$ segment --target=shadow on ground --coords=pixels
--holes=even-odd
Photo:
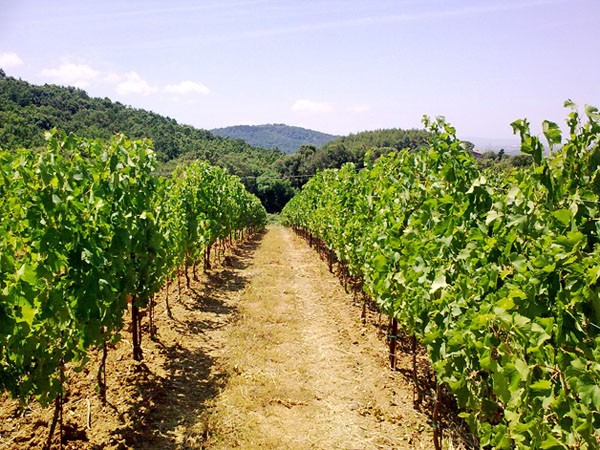
[[[224,259],[221,266],[208,272],[192,285],[185,302],[177,302],[183,317],[174,311],[175,319],[168,319],[158,327],[169,327],[179,333],[174,343],[155,342],[159,352],[163,354],[165,360],[162,367],[166,373],[165,377],[158,376],[142,365],[136,374],[132,375],[133,379],[123,381],[135,383],[139,398],[133,402],[127,414],[133,419],[126,428],[119,431],[123,448],[149,449],[201,448],[207,432],[207,426],[198,425],[198,417],[207,421],[209,401],[215,397],[226,382],[225,375],[215,370],[216,360],[206,352],[210,350],[210,339],[206,346],[188,346],[184,341],[202,338],[198,334],[204,335],[229,324],[236,318],[238,308],[230,302],[231,295],[243,289],[249,282],[248,278],[240,273],[251,265],[254,251],[258,248],[265,232],[256,235],[231,251]]]

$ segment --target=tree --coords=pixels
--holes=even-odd
[[[294,195],[295,191],[289,180],[282,179],[281,176],[273,171],[266,171],[256,179],[257,189],[256,195],[260,199],[266,210],[270,213],[280,212],[285,205]]]

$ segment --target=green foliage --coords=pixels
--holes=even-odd
[[[136,306],[144,308],[150,297],[159,290],[168,275],[188,260],[195,262],[205,247],[237,230],[262,227],[266,221],[266,212],[256,197],[246,191],[237,178],[205,163],[196,163],[181,169],[173,180],[160,179],[153,174],[157,162],[149,140],[130,141],[117,134],[108,141],[83,139],[71,134],[63,135],[51,130],[47,135],[47,148],[38,152],[22,150],[0,153],[0,388],[25,401],[34,394],[45,406],[63,390],[60,367],[69,362],[84,366],[88,349],[118,336],[127,307],[126,297],[131,296]]]
[[[278,149],[287,154],[293,153],[303,145],[310,145],[321,146],[337,138],[337,136],[303,128],[281,124],[269,124],[265,125],[243,125],[233,126],[210,130],[216,135],[228,137],[235,139],[240,139],[253,146],[271,149]]]
[[[533,158],[529,155],[525,154],[511,155],[507,155],[502,148],[497,154],[492,151],[485,152],[479,156],[476,160],[478,167],[489,172],[507,172],[516,167],[525,167],[533,165]]]
[[[328,244],[355,276],[363,277],[365,290],[386,314],[396,318],[407,332],[418,337],[427,347],[438,381],[445,384],[454,392],[459,408],[484,448],[600,448],[600,303],[598,299],[600,192],[600,124],[596,108],[587,107],[584,121],[574,108],[568,117],[569,136],[565,143],[556,124],[545,122],[543,131],[551,148],[560,142],[564,146],[545,155],[540,140],[531,134],[526,120],[512,123],[522,140],[522,151],[533,159],[533,165],[500,171],[480,168],[467,148],[455,138],[455,130],[441,119],[424,121],[431,134],[429,147],[418,152],[403,151],[387,154],[365,169],[357,172],[351,164],[339,170],[325,170],[311,180],[281,213],[289,225],[305,228]]]
[[[272,175],[274,163],[284,156],[280,151],[253,147],[242,140],[223,137],[185,125],[178,124],[175,120],[150,112],[125,106],[107,99],[91,98],[83,90],[52,85],[37,86],[4,75],[0,79],[0,146],[6,150],[14,150],[20,147],[31,148],[40,148],[44,146],[44,132],[56,127],[67,132],[72,132],[83,138],[93,138],[110,139],[115,133],[125,133],[133,139],[150,138],[153,142],[159,164],[158,173],[168,176],[177,166],[195,160],[206,160],[212,164],[227,168],[233,174],[242,177],[242,181],[251,192],[259,194],[255,179],[267,173]],[[264,189],[259,193],[265,205],[280,204],[281,191],[277,186],[273,192]],[[292,197],[290,193],[285,201]]]
[[[318,148],[311,146],[303,146],[295,153],[278,163],[278,170],[285,176],[290,178],[295,187],[300,187],[313,175],[320,170],[330,168],[340,168],[346,163],[351,162],[361,169],[368,153],[370,158],[375,159],[388,152],[407,148],[415,150],[426,145],[429,136],[425,131],[421,130],[386,129],[382,130],[369,131],[338,138]]]
[[[288,157],[278,150],[254,147],[243,140],[219,136],[210,132],[179,124],[173,119],[139,109],[132,108],[106,98],[91,98],[81,89],[51,85],[37,86],[4,75],[0,77],[0,147],[12,151],[20,147],[37,149],[44,147],[43,132],[57,128],[84,138],[110,139],[115,133],[124,133],[132,139],[152,139],[158,163],[157,173],[169,177],[177,167],[201,159],[227,169],[230,173],[239,177],[248,190],[259,197],[269,212],[278,212],[300,187],[320,169],[338,167],[349,161],[361,168],[368,150],[374,159],[391,150],[406,148],[417,149],[427,143],[427,132],[416,130],[380,130],[361,133],[331,140],[334,136],[294,127],[275,125],[252,127],[234,127],[216,132],[243,138],[250,142],[270,147],[300,149]]]
[[[167,161],[187,153],[195,152],[198,158],[211,160],[215,154],[245,151],[251,148],[248,144],[214,135],[208,131],[179,124],[173,119],[139,109],[128,107],[118,102],[113,102],[107,98],[102,99],[89,97],[85,91],[71,87],[64,87],[53,85],[36,86],[10,77],[2,77],[0,81],[0,144],[6,151],[22,147],[30,148],[44,146],[43,132],[55,127],[68,132],[74,132],[85,138],[99,138],[108,139],[116,133],[125,133],[133,139],[148,138],[153,140],[158,161]]]

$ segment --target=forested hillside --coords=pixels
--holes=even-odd
[[[278,170],[285,176],[291,176],[292,184],[299,186],[305,183],[307,179],[319,170],[330,168],[340,168],[344,163],[351,162],[355,163],[359,168],[363,167],[365,156],[369,151],[373,160],[392,150],[407,149],[416,150],[426,145],[430,135],[422,130],[383,129],[381,130],[367,131],[338,138],[318,148],[311,145],[302,146],[299,151],[278,162]]]
[[[47,84],[39,86],[8,76],[0,68],[0,148],[12,150],[22,147],[31,149],[44,146],[44,132],[54,128],[76,133],[79,137],[108,139],[116,133],[122,133],[131,139],[152,138],[160,162],[158,173],[168,177],[177,166],[199,159],[227,169],[229,173],[239,176],[247,189],[259,197],[268,212],[278,212],[304,183],[320,170],[341,167],[344,163],[352,162],[361,169],[368,151],[372,161],[392,150],[407,149],[415,150],[427,145],[429,134],[423,130],[387,129],[368,131],[337,138],[322,145],[301,145],[296,152],[287,155],[279,150],[253,146],[245,140],[219,136],[209,131],[180,124],[174,119],[141,109],[133,108],[107,98],[92,98],[82,89]],[[283,125],[266,125],[254,127],[230,127],[239,131],[243,128],[251,129],[255,137],[270,135],[273,143],[286,137],[295,141],[334,137],[302,128]],[[485,165],[510,166],[521,161],[516,157],[497,158],[492,154],[483,160]],[[263,139],[265,147],[269,143]]]
[[[158,171],[167,176],[179,162],[201,159],[228,169],[230,173],[240,176],[247,189],[258,196],[269,211],[278,211],[293,194],[291,186],[276,173],[273,167],[275,162],[285,156],[281,151],[254,147],[241,140],[214,135],[208,131],[180,124],[176,120],[151,112],[130,107],[106,98],[93,98],[81,89],[51,85],[39,86],[8,76],[0,68],[0,148],[11,150],[22,147],[33,148],[45,146],[44,132],[55,127],[66,132],[75,132],[79,137],[108,139],[116,133],[122,133],[131,139],[152,138],[158,158],[162,163]]]
[[[82,89],[47,84],[40,86],[8,76],[0,68],[0,148],[11,150],[21,147],[32,148],[44,146],[44,132],[53,128],[76,133],[79,137],[108,139],[116,133],[122,133],[132,139],[152,138],[160,164],[157,172],[168,177],[176,166],[200,159],[225,168],[231,173],[240,177],[247,189],[259,197],[269,212],[278,212],[294,194],[294,187],[300,187],[319,170],[339,167],[347,162],[353,162],[361,167],[368,150],[374,159],[392,149],[409,148],[413,150],[427,143],[428,135],[424,130],[410,130],[392,129],[369,131],[338,138],[319,146],[319,140],[334,138],[332,136],[297,127],[278,125],[251,127],[255,132],[270,132],[272,144],[283,147],[282,138],[315,142],[301,145],[297,152],[287,155],[279,150],[256,147],[243,140],[215,135],[209,131],[180,124],[174,119],[119,103],[107,98],[92,98]]]
[[[163,162],[192,151],[211,162],[216,162],[222,154],[243,152],[251,154],[258,159],[272,161],[281,156],[281,152],[255,148],[242,141],[215,135],[208,131],[180,124],[174,119],[140,109],[133,108],[111,100],[91,97],[84,91],[78,88],[49,85],[38,86],[7,76],[4,72],[0,72],[0,145],[8,149],[20,147],[32,147],[44,145],[43,132],[55,127],[68,132],[77,132],[81,137],[108,138],[117,132],[122,132],[132,138],[148,137],[154,141],[156,153]]]
[[[299,127],[282,124],[251,125],[241,125],[233,126],[211,130],[214,134],[243,140],[251,145],[265,148],[278,149],[287,154],[293,153],[303,145],[313,145],[319,147],[337,138],[337,136]]]

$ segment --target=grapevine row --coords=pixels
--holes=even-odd
[[[142,360],[140,309],[151,306],[153,295],[182,267],[187,277],[188,269],[206,260],[207,252],[217,241],[235,238],[244,230],[255,230],[265,225],[266,213],[258,199],[246,191],[240,181],[221,169],[198,161],[178,170],[172,179],[162,179],[153,174],[156,163],[151,141],[130,141],[118,135],[108,141],[86,140],[52,131],[47,136],[47,149],[39,151],[0,152],[0,389],[25,402],[34,395],[44,405],[60,397],[64,389],[63,369],[66,363],[84,366],[89,348],[103,348],[105,361],[107,343],[118,341],[126,312],[131,311],[134,360]],[[98,375],[102,389],[103,365]]]
[[[568,136],[564,142],[559,125],[546,121],[542,126],[550,151],[531,133],[526,119],[511,124],[521,138],[521,151],[532,156],[533,166],[501,173],[479,169],[473,156],[455,136],[455,130],[442,119],[423,119],[432,136],[428,149],[418,152],[402,151],[384,156],[357,173],[351,164],[336,170],[325,170],[312,179],[282,212],[287,224],[324,242],[352,277],[361,280],[363,290],[407,333],[425,344],[439,385],[451,389],[464,419],[485,448],[596,449],[600,447],[600,303],[598,288],[600,280],[600,116],[596,108],[587,106],[583,118],[569,101]]]

